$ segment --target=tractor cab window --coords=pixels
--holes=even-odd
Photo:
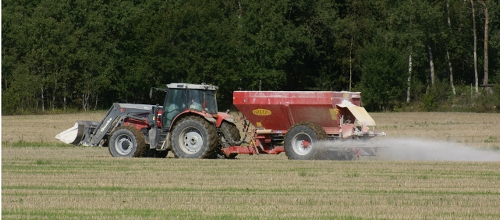
[[[211,90],[207,90],[205,92],[206,106],[207,112],[214,114],[216,114],[218,111],[216,99],[216,91]]]
[[[211,90],[189,90],[188,104],[188,108],[191,109],[199,111],[205,111],[212,114],[217,113],[217,108],[215,95],[215,91]]]
[[[186,109],[186,95],[187,91],[183,89],[170,89],[167,94],[164,106],[166,109],[171,108],[175,108],[183,111],[184,110]]]
[[[187,90],[183,89],[169,89],[166,96],[164,104],[163,121],[164,127],[170,127],[171,122],[175,116],[179,115],[178,114],[186,109],[186,96]]]

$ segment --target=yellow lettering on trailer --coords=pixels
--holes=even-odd
[[[271,115],[271,111],[266,109],[255,109],[251,112],[255,115],[260,116],[266,116]]]
[[[256,127],[262,127],[262,126],[261,122],[256,122]]]
[[[329,109],[332,120],[335,121],[337,120],[337,116],[339,111],[337,108],[331,108],[333,109]]]

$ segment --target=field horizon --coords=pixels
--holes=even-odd
[[[377,123],[378,130],[387,132],[387,136],[374,139],[369,143],[381,146],[380,158],[345,161],[323,160],[299,161],[288,160],[285,155],[238,155],[237,160],[194,160],[167,158],[133,158],[123,159],[111,157],[107,149],[100,147],[77,147],[60,143],[53,137],[58,133],[72,126],[76,120],[100,120],[106,112],[93,112],[63,115],[2,116],[2,219],[253,219],[500,219],[500,187],[500,161],[495,156],[499,154],[500,144],[500,114],[454,113],[370,113]],[[433,152],[428,155],[421,155],[425,152]],[[474,154],[480,151],[487,154]]]

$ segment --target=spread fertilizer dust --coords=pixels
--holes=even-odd
[[[360,157],[354,156],[352,159],[371,160],[396,161],[475,161],[479,162],[484,161],[500,161],[500,151],[480,149],[471,147],[461,144],[442,141],[430,140],[400,138],[398,139],[373,139],[369,141],[344,141],[320,142],[315,145],[318,149],[314,159],[325,160],[351,159],[347,153],[342,155],[342,152],[357,152]]]

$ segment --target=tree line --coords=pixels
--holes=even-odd
[[[3,0],[2,5],[2,114],[37,113],[51,111],[106,109],[114,102],[149,103],[162,103],[161,98],[150,100],[148,95],[151,87],[163,87],[170,82],[207,83],[219,86],[218,98],[220,107],[230,106],[233,90],[330,90],[361,91],[364,106],[371,110],[396,110],[410,107],[419,110],[435,110],[442,106],[472,106],[499,93],[490,91],[493,83],[500,82],[500,6],[498,0],[339,0],[260,0],[256,1],[234,0],[189,0],[143,0],[121,1],[97,0]],[[499,99],[494,99],[492,106],[500,103]]]

